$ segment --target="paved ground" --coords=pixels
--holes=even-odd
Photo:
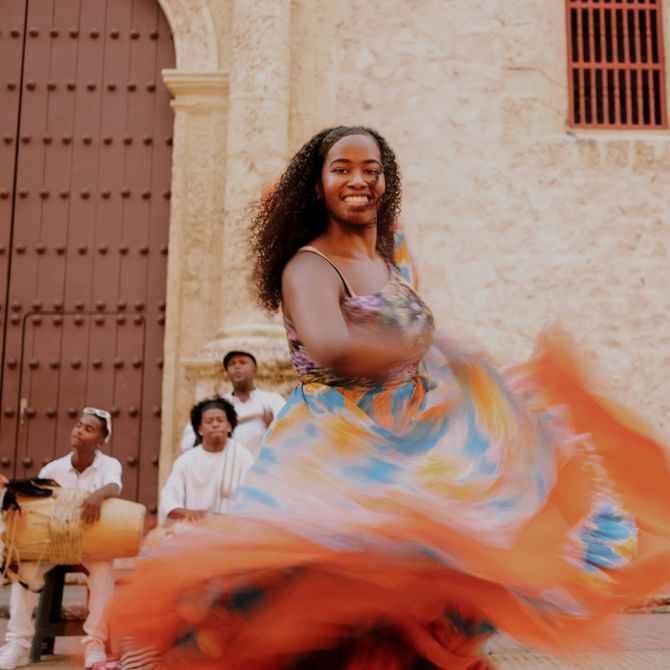
[[[621,615],[620,635],[607,646],[611,649],[598,653],[581,653],[559,658],[525,649],[515,641],[503,636],[496,639],[492,645],[492,658],[498,670],[670,670],[670,612],[646,613]],[[622,651],[612,651],[615,649],[625,649]]]
[[[670,670],[670,611],[657,613],[627,614],[620,616],[621,632],[608,646],[612,649],[597,653],[581,653],[559,658],[526,649],[515,641],[502,635],[496,638],[491,645],[491,659],[497,670]],[[80,637],[62,637],[57,639],[55,649],[57,656],[44,658],[41,663],[26,666],[35,670],[78,670],[83,667]],[[84,587],[72,585],[66,587],[65,606],[71,609],[83,606],[85,592]],[[8,602],[8,590],[6,586],[0,590],[0,614],[6,616],[6,606]],[[7,619],[0,619],[0,634],[3,639]],[[615,647],[626,651],[612,651]]]
[[[495,666],[498,670],[668,670],[670,666],[670,650],[666,651],[644,651],[630,652],[616,655],[598,654],[583,654],[566,659],[559,659],[542,654],[522,653],[510,655],[494,656]]]

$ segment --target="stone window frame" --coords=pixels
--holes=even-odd
[[[616,130],[638,130],[643,129],[660,130],[668,128],[663,31],[663,0],[565,0],[566,11],[569,102],[569,125],[574,128]]]

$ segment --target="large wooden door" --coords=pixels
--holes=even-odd
[[[0,0],[0,356],[0,472],[8,476],[35,476],[45,462],[68,451],[72,421],[86,404],[106,408],[114,415],[113,436],[108,450],[124,465],[124,496],[155,507],[160,431],[160,402],[171,163],[172,112],[160,72],[174,64],[174,50],[169,28],[156,0]]]

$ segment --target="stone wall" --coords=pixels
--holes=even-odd
[[[445,3],[440,0],[408,0],[391,12],[386,1],[343,6],[335,39],[337,122],[352,124],[364,123],[378,128],[395,147],[404,173],[404,219],[421,271],[423,290],[440,323],[458,333],[476,337],[502,362],[519,362],[531,353],[536,335],[549,324],[559,324],[571,333],[585,360],[592,364],[595,383],[607,393],[631,406],[667,438],[670,433],[670,223],[668,214],[670,174],[670,134],[666,132],[586,132],[567,129],[567,80],[564,6],[562,2],[517,1]]]
[[[667,215],[670,156],[669,132],[585,132],[566,129],[567,95],[564,3],[539,0],[404,0],[367,0],[159,0],[174,31],[178,67],[164,76],[175,97],[174,155],[160,477],[168,473],[191,402],[222,386],[220,357],[228,348],[249,347],[259,354],[263,383],[287,387],[287,351],[279,323],[256,310],[247,289],[244,239],[248,225],[247,205],[275,180],[290,155],[315,131],[335,123],[368,124],[382,131],[396,150],[405,176],[404,221],[422,273],[423,291],[443,327],[480,340],[500,362],[519,362],[531,353],[536,336],[547,324],[558,323],[570,332],[601,389],[635,409],[668,439],[670,428],[670,332],[667,315],[670,298],[670,226]],[[666,35],[670,35],[670,0],[665,0]]]

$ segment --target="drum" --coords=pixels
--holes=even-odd
[[[145,507],[140,504],[117,498],[108,498],[102,503],[100,519],[92,524],[84,524],[81,520],[81,504],[88,494],[83,490],[53,487],[51,497],[38,498],[17,494],[16,499],[22,510],[8,510],[5,514],[2,541],[4,548],[4,560],[35,561],[52,564],[73,564],[135,556],[139,551],[143,534]]]

